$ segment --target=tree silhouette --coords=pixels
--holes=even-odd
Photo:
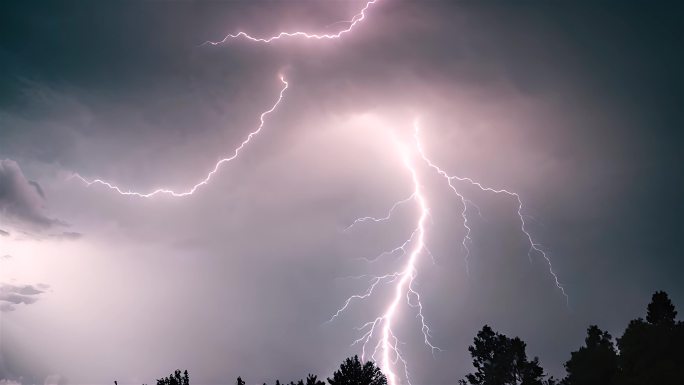
[[[563,381],[563,385],[607,385],[611,383],[618,371],[617,360],[617,355],[612,340],[612,336],[607,332],[601,330],[595,325],[591,325],[587,330],[587,336],[585,340],[585,346],[581,347],[578,351],[572,352],[570,360],[565,363],[565,367],[568,374]]]
[[[654,293],[647,307],[646,319],[639,318],[630,321],[623,335],[617,339],[617,350],[613,343],[612,336],[595,325],[588,326],[584,346],[571,353],[570,359],[564,364],[567,374],[560,385],[684,385],[684,323],[676,320],[677,312],[667,293],[659,291]],[[459,385],[557,385],[553,378],[547,379],[537,357],[528,360],[525,342],[518,337],[510,338],[486,325],[476,335],[473,345],[468,347],[475,371],[459,381]],[[327,381],[331,385],[387,385],[387,378],[373,362],[362,363],[357,356],[346,359]],[[167,377],[158,379],[156,385],[189,385],[189,372],[177,370]],[[310,373],[306,378],[288,385],[326,385],[316,376]],[[235,385],[245,385],[245,381],[238,377]],[[277,379],[274,385],[282,385]]]
[[[176,370],[175,372],[167,377],[161,378],[156,381],[157,385],[189,385],[189,375],[186,369],[182,375],[180,370]]]
[[[653,325],[666,325],[670,326],[674,325],[677,312],[669,297],[665,291],[658,291],[653,294],[651,303],[647,307],[647,316],[646,318],[647,322]]]
[[[519,337],[511,338],[493,331],[489,326],[485,325],[474,339],[474,344],[468,348],[473,358],[473,365],[476,369],[475,373],[468,374],[464,380],[460,380],[458,384],[465,385],[535,385],[552,384],[556,382],[551,379],[545,382],[543,370],[539,364],[537,356],[531,360],[528,360],[525,350],[526,345]]]
[[[324,385],[326,384],[322,381],[318,380],[318,376],[311,374],[309,374],[306,379],[306,382],[303,380],[298,381],[297,383],[291,382],[290,385]]]
[[[312,374],[309,374],[306,380],[306,385],[324,385],[326,384],[322,381],[318,380],[317,376]]]
[[[647,306],[647,321],[639,318],[630,322],[622,337],[617,339],[617,344],[620,352],[618,363],[620,370],[617,377],[616,384],[625,385],[669,385],[682,384],[684,377],[684,324],[675,320],[677,313],[667,294],[659,291],[653,294],[651,303]]]
[[[333,378],[327,378],[328,383],[331,385],[387,385],[387,380],[385,376],[377,366],[373,362],[369,361],[364,364],[361,363],[357,355],[347,359],[340,365],[340,370],[333,372]]]

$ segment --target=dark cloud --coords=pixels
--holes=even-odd
[[[29,180],[28,183],[34,187],[39,195],[44,199],[45,199],[45,195],[43,190],[42,188],[37,182]]]
[[[44,194],[42,188],[35,182],[26,179],[20,167],[16,161],[8,159],[0,160],[0,210],[5,218],[8,218],[21,225],[27,225],[32,228],[45,229],[57,225],[64,223],[46,215]]]
[[[1,229],[0,230],[0,236],[9,236],[10,234],[10,233]]]
[[[35,303],[41,294],[45,292],[46,285],[23,285],[19,286],[10,284],[0,284],[0,311],[12,311],[16,309],[16,306],[21,304],[28,305]]]
[[[49,237],[56,239],[72,240],[76,240],[82,238],[83,234],[78,232],[70,231],[66,231],[56,234],[50,234]]]

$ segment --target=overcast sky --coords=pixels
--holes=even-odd
[[[365,293],[369,280],[348,277],[392,272],[406,260],[398,254],[370,264],[362,260],[398,246],[410,235],[419,214],[413,202],[399,207],[390,221],[343,230],[359,216],[384,216],[393,203],[409,196],[414,188],[392,141],[393,135],[410,141],[413,120],[420,117],[422,144],[432,160],[448,172],[520,193],[528,230],[547,253],[570,301],[556,287],[545,260],[536,252],[529,259],[514,198],[459,185],[467,199],[472,241],[468,271],[464,261],[462,203],[439,176],[423,163],[416,166],[430,207],[426,241],[433,258],[422,254],[415,282],[435,344],[444,350],[433,355],[423,342],[415,310],[403,303],[396,327],[414,384],[453,384],[471,369],[467,346],[484,323],[505,334],[520,336],[550,374],[563,376],[563,363],[582,342],[588,324],[596,324],[619,337],[630,319],[642,316],[653,291],[667,290],[680,312],[684,311],[683,259],[684,69],[682,13],[673,3],[588,5],[575,2],[470,2],[379,0],[350,34],[333,41],[285,39],[269,45],[236,40],[220,46],[200,45],[240,30],[264,37],[284,31],[336,32],[363,6],[363,2],[322,1],[2,3],[0,16],[0,380],[25,384],[148,384],[177,368],[188,369],[194,384],[232,383],[239,374],[252,383],[296,380],[311,372],[327,377],[344,358],[361,350],[350,344],[361,335],[355,328],[380,315],[391,297],[392,285],[383,285],[369,302],[356,302],[334,322],[326,323],[349,295]],[[72,175],[109,180],[125,189],[146,192],[162,186],[184,191],[199,181],[259,125],[259,115],[273,105],[281,89],[280,74],[290,83],[282,102],[237,159],[223,166],[207,185],[187,197],[136,198],[96,185],[87,187]]]

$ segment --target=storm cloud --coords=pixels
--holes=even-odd
[[[0,160],[0,210],[3,218],[21,226],[25,226],[32,228],[46,229],[63,223],[47,215],[45,207],[45,196],[43,190],[37,182],[27,180],[17,162],[10,159]],[[3,235],[7,235],[7,232],[2,231]]]
[[[17,305],[29,305],[34,303],[38,300],[40,295],[44,292],[47,287],[44,285],[37,286],[29,285],[20,285],[20,286],[9,284],[0,284],[0,311],[6,312],[15,310]]]
[[[409,308],[399,327],[416,384],[454,384],[470,367],[467,346],[485,322],[505,334],[520,336],[549,372],[559,376],[571,350],[581,344],[587,324],[597,324],[619,336],[627,320],[641,316],[653,290],[667,290],[680,310],[684,306],[682,232],[684,182],[681,170],[683,62],[680,14],[666,5],[589,3],[408,1],[380,0],[359,27],[339,41],[282,40],[269,46],[237,40],[221,46],[200,45],[242,29],[258,35],[297,29],[328,32],[340,26],[330,24],[354,14],[363,2],[100,2],[36,6],[14,2],[0,5],[0,63],[6,76],[0,77],[0,235],[0,255],[12,255],[0,268],[2,282],[47,282],[51,293],[20,294],[46,289],[30,285],[3,285],[3,305],[16,310],[2,314],[2,377],[42,379],[60,372],[73,383],[150,383],[175,368],[188,368],[195,384],[223,383],[239,375],[254,383],[300,378],[310,371],[326,376],[344,357],[359,353],[356,328],[376,315],[388,293],[382,287],[373,301],[357,303],[333,322],[327,322],[348,296],[366,291],[368,281],[346,277],[385,272],[403,260],[398,254],[370,264],[363,261],[401,244],[413,228],[417,207],[404,204],[389,221],[343,230],[359,216],[384,216],[394,202],[411,194],[411,181],[392,146],[392,135],[410,140],[413,120],[420,119],[425,150],[446,171],[520,193],[531,233],[547,252],[570,297],[568,307],[539,255],[529,257],[514,198],[460,186],[477,208],[468,206],[472,231],[468,273],[464,265],[462,205],[436,173],[424,164],[418,169],[431,206],[428,243],[435,260],[423,259],[416,280],[436,344],[445,350],[432,356]],[[191,197],[143,199],[119,194],[101,185],[87,186],[72,175],[105,179],[126,190],[147,191],[162,187],[182,191],[200,181],[259,124],[259,115],[273,104],[280,88],[280,73],[291,83],[285,98],[237,160],[227,163]],[[23,237],[27,230],[50,236]]]

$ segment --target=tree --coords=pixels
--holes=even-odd
[[[647,309],[647,321],[639,318],[630,322],[622,337],[617,339],[617,343],[620,353],[618,360],[619,370],[616,383],[622,385],[670,385],[681,384],[684,377],[684,324],[675,320],[677,313],[666,292],[655,292]]]
[[[485,325],[474,339],[474,344],[468,348],[473,358],[473,365],[476,369],[475,373],[466,375],[465,379],[458,382],[463,385],[541,385],[556,382],[551,379],[545,383],[544,379],[545,375],[536,357],[529,361],[525,351],[526,344],[517,337],[511,338],[493,331],[489,326]]]
[[[647,316],[646,318],[647,322],[653,325],[665,325],[670,326],[674,325],[677,312],[669,297],[665,291],[658,291],[653,294],[651,303],[647,307]]]
[[[189,385],[189,375],[186,369],[182,375],[180,370],[176,370],[175,372],[167,377],[162,378],[157,380],[157,385]]]
[[[317,376],[312,374],[309,374],[307,377],[305,385],[324,385],[326,384],[322,381],[318,380]]]
[[[369,361],[362,365],[357,355],[347,359],[340,365],[340,370],[333,372],[333,378],[327,378],[328,383],[331,385],[387,385],[387,378],[373,362]]]
[[[581,347],[578,351],[572,352],[570,360],[565,363],[565,367],[568,374],[562,383],[565,385],[609,385],[613,380],[618,370],[617,361],[617,355],[612,340],[612,336],[607,332],[601,330],[595,325],[591,325],[587,330],[587,336],[585,340],[586,346]]]
[[[316,375],[310,374],[309,374],[306,379],[306,383],[304,380],[300,380],[296,383],[291,381],[289,385],[325,385],[325,383],[319,380],[318,379]]]
[[[240,377],[238,377],[236,381],[236,385],[245,385],[245,381]]]

